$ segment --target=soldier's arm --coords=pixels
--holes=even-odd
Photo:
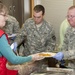
[[[48,36],[47,45],[47,50],[49,51],[53,51],[55,49],[56,41],[56,37],[53,29],[51,28]]]
[[[69,50],[69,46],[70,48],[69,43],[69,36],[70,32],[68,32],[68,29],[67,31],[64,37],[65,37],[64,40],[61,50],[64,54],[64,59],[71,59],[75,58],[75,50]]]
[[[26,37],[26,33],[25,26],[23,26],[19,31],[17,34],[15,41],[15,43],[16,41],[18,45],[20,45]]]
[[[15,17],[11,16],[10,15],[11,22],[12,20],[13,28],[13,33],[18,33],[18,32],[20,28],[19,22],[18,21]]]
[[[20,26],[18,21],[16,20],[15,19],[13,29],[13,33],[18,33],[20,29]]]

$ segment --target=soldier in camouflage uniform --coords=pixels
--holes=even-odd
[[[68,64],[69,62],[68,66],[74,69],[74,73],[71,75],[75,75],[75,6],[71,6],[68,11],[67,15],[67,19],[70,25],[67,30],[65,36],[63,45],[61,49],[64,55],[64,59],[65,59],[69,60]]]
[[[54,31],[51,25],[43,18],[45,13],[45,10],[43,6],[41,5],[36,5],[33,10],[33,18],[30,18],[26,20],[21,29],[18,35],[17,36],[16,40],[15,40],[19,45],[25,38],[26,36],[27,39],[24,43],[24,47],[25,45],[24,50],[23,54],[26,55],[37,53],[42,52],[50,52],[54,51],[56,43],[56,39]],[[35,62],[36,66],[39,67],[39,71],[41,66],[41,65],[43,62],[41,64],[41,61],[37,62]],[[34,67],[36,68],[35,65]]]
[[[20,28],[19,23],[16,19],[15,17],[8,15],[8,19],[7,19],[5,27],[5,31],[8,35],[17,34]],[[12,38],[10,38],[10,43],[13,43],[14,39]]]
[[[45,11],[44,7],[42,5],[38,5],[34,7],[34,9],[33,18],[29,18],[28,21],[27,19],[23,25],[23,27],[22,27],[20,32],[18,36],[17,35],[18,39],[17,38],[19,44],[22,40],[23,38],[24,40],[25,35],[27,37],[27,41],[25,43],[25,50],[27,50],[27,52],[25,54],[29,51],[29,54],[31,54],[39,52],[52,52],[55,48],[56,39],[54,31],[50,24],[44,19],[43,19]],[[18,38],[21,37],[20,39]]]

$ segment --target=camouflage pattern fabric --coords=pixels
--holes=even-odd
[[[49,23],[44,20],[43,20],[42,24],[39,28],[38,30],[37,27],[35,24],[34,20],[32,18],[28,18],[30,19],[26,20],[21,29],[19,33],[19,35],[17,35],[16,42],[17,40],[18,44],[23,40],[25,36],[27,37],[27,41],[25,43],[25,48],[23,53],[26,54],[27,52],[27,55],[39,52],[42,52],[49,51],[49,52],[54,50],[55,49],[56,39],[55,34],[53,30],[53,29]]]
[[[65,35],[64,43],[61,49],[64,53],[64,59],[66,59],[70,60],[75,59],[75,28],[71,27],[68,27],[67,31]]]
[[[68,67],[73,68],[74,70],[73,74],[70,75],[75,75],[75,32],[75,28],[74,28],[70,26],[69,26],[66,32],[64,41],[63,45],[61,49],[63,51],[64,55],[64,59],[68,60]]]
[[[8,15],[8,18],[6,22],[5,31],[8,35],[14,34],[18,33],[18,32],[20,28],[19,23],[16,19],[15,17]],[[14,41],[10,39],[11,44],[12,42]]]

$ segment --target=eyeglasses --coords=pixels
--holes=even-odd
[[[7,14],[0,14],[1,15],[5,17],[7,17]]]
[[[75,16],[72,15],[68,16],[70,15],[65,16],[69,19],[70,18],[74,18]]]

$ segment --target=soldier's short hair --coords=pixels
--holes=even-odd
[[[42,15],[44,15],[45,11],[45,9],[43,5],[36,5],[33,10],[38,13],[38,12],[42,11]]]

